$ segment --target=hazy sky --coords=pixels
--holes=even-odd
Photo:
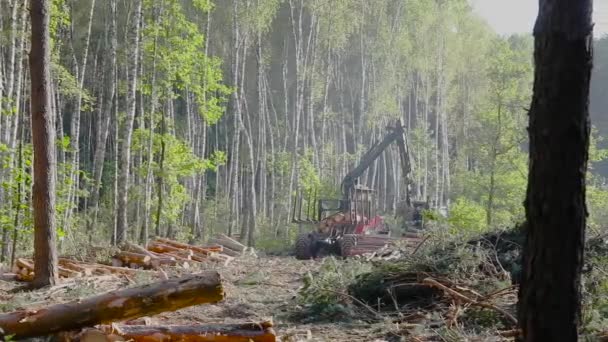
[[[519,33],[531,32],[538,12],[538,0],[471,0],[478,13],[498,32],[502,34]],[[608,34],[608,0],[594,0],[594,9],[595,35],[599,37]]]

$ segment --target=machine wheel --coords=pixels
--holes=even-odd
[[[345,234],[339,241],[340,255],[344,257],[349,257],[352,250],[356,245],[357,243],[357,236],[354,234]]]
[[[307,260],[311,259],[313,255],[312,251],[312,247],[313,243],[310,234],[306,233],[307,234],[300,234],[297,238],[295,246],[295,251],[296,259],[303,260]]]

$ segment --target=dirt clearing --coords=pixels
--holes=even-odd
[[[169,276],[183,275],[189,272],[196,272],[203,269],[216,269],[223,276],[226,299],[220,303],[211,305],[201,305],[137,320],[139,324],[167,325],[258,322],[268,320],[273,321],[280,341],[375,341],[386,335],[383,328],[385,324],[371,324],[363,321],[300,323],[304,320],[299,314],[302,308],[298,305],[297,296],[307,272],[313,274],[321,266],[321,261],[299,261],[292,257],[257,257],[248,255],[236,259],[227,265],[204,266],[200,269],[187,270],[173,269],[167,272]],[[135,277],[122,276],[101,276],[66,280],[64,284],[52,288],[29,292],[10,293],[24,283],[0,280],[0,310],[4,312],[22,309],[33,310],[50,304],[82,298],[112,290],[160,280],[164,275],[159,273],[143,272]]]

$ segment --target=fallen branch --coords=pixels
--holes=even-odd
[[[343,292],[331,290],[329,289],[321,289],[324,291],[336,294],[352,300],[368,310],[374,317],[379,318],[380,316],[378,312],[368,305],[362,301],[355,297]]]
[[[412,255],[415,255],[417,253],[424,243],[430,239],[431,235],[427,235],[425,238],[418,243],[417,244],[415,248],[412,253]]]
[[[446,286],[431,278],[427,278],[422,281],[423,285],[431,286],[442,290],[456,299],[469,304],[482,307],[488,309],[496,311],[500,313],[508,319],[513,325],[517,325],[517,319],[512,315],[503,309],[491,304],[484,302],[480,302],[467,297],[464,295]]]
[[[0,337],[11,336],[15,339],[47,335],[63,331],[80,329],[86,327],[149,316],[168,311],[174,311],[185,307],[207,303],[213,303],[223,300],[224,294],[220,275],[216,272],[211,271],[185,277],[117,291],[110,292],[83,300],[49,306],[39,310],[29,310],[0,314]]]

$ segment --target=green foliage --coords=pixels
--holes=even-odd
[[[318,198],[337,198],[338,194],[338,189],[330,183],[330,180],[321,178],[318,170],[313,163],[312,151],[309,150],[303,157],[301,157],[298,164],[299,168],[299,174],[298,183],[300,191],[308,195],[313,196],[316,194]]]
[[[606,222],[608,222],[608,188],[605,179],[592,174],[588,174],[586,190],[586,197],[589,214],[588,221],[587,223],[591,230],[597,232],[605,232],[607,228]]]
[[[522,147],[526,140],[525,132],[526,118],[524,107],[529,103],[532,73],[531,64],[528,57],[532,51],[524,38],[512,37],[508,39],[495,38],[490,45],[492,53],[485,63],[482,83],[485,87],[486,91],[483,101],[476,101],[474,109],[474,119],[471,123],[469,135],[476,138],[465,140],[462,150],[463,167],[458,167],[455,172],[453,197],[466,199],[469,213],[475,217],[472,230],[481,229],[479,219],[482,212],[486,215],[485,226],[498,227],[513,226],[523,218],[523,208],[521,204],[525,196],[527,177],[527,159]],[[463,210],[463,201],[456,210]],[[475,206],[480,213],[471,212]]]
[[[65,28],[69,26],[71,21],[70,14],[69,10],[67,8],[67,4],[65,0],[52,0],[50,3],[51,7],[50,24],[50,33],[53,40],[56,38],[57,34],[60,29]]]
[[[481,233],[486,227],[486,209],[479,204],[464,197],[459,197],[451,207],[448,222],[450,226],[456,233],[464,231]]]
[[[190,199],[186,188],[182,182],[184,178],[203,173],[207,170],[214,170],[225,163],[226,157],[224,153],[220,151],[215,152],[209,159],[203,159],[196,156],[187,143],[170,134],[154,134],[152,138],[152,161],[144,161],[137,170],[141,177],[145,177],[149,166],[152,170],[154,179],[162,179],[164,185],[162,194],[164,201],[161,216],[162,224],[174,224],[185,206]],[[132,150],[136,152],[146,152],[150,136],[149,130],[137,129],[133,133]],[[161,151],[163,143],[165,150],[162,171],[160,165]],[[136,187],[133,197],[142,196],[143,189]],[[153,201],[155,207],[158,201]],[[156,215],[156,209],[151,211]],[[157,197],[157,191],[153,192]]]
[[[51,66],[54,79],[57,83],[59,92],[68,99],[74,99],[80,95],[82,102],[82,111],[89,111],[96,100],[91,96],[87,90],[79,87],[78,82],[72,73],[57,61],[57,57],[55,55]],[[66,136],[66,138],[70,138]]]
[[[200,114],[208,124],[214,124],[219,120],[225,110],[224,104],[232,89],[222,84],[223,76],[221,68],[221,59],[205,55],[205,38],[195,23],[189,19],[185,12],[181,0],[164,0],[161,13],[157,13],[158,1],[144,0],[144,8],[154,14],[149,16],[145,27],[143,44],[146,58],[144,62],[155,66],[156,75],[147,74],[145,78],[147,82],[142,86],[144,92],[150,93],[151,81],[155,76],[161,99],[172,99],[176,97],[176,91],[187,91],[194,95]],[[204,12],[211,9],[209,1],[196,1],[195,5],[198,10]]]
[[[332,257],[323,259],[321,267],[315,274],[309,273],[304,277],[304,284],[298,294],[297,300],[303,307],[303,311],[299,314],[305,322],[309,322],[319,320],[333,320],[331,321],[354,318],[355,313],[353,309],[351,300],[348,295],[348,286],[353,283],[356,277],[371,270],[371,265],[355,260],[349,260],[349,262],[340,262]]]

